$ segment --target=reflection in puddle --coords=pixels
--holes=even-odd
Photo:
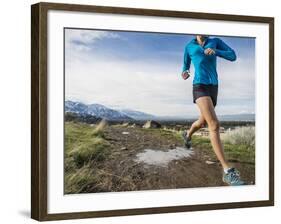
[[[170,161],[174,160],[178,160],[184,158],[186,158],[192,156],[194,152],[193,153],[192,149],[188,149],[181,147],[176,147],[175,149],[171,149],[166,151],[151,149],[145,149],[144,152],[139,153],[135,156],[138,157],[134,160],[137,162],[142,162],[148,165],[156,165],[164,167],[167,166]]]

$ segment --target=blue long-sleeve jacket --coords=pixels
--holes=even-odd
[[[202,46],[198,44],[196,39],[191,40],[185,47],[184,56],[184,61],[182,71],[190,70],[191,61],[193,64],[195,69],[195,73],[193,81],[193,84],[198,84],[200,83],[205,84],[209,84],[218,85],[218,76],[216,68],[216,56],[218,56],[231,61],[236,61],[236,55],[233,49],[231,48],[219,38],[210,38],[208,37],[205,41],[204,45]],[[204,50],[210,48],[215,51],[215,55],[205,55]]]

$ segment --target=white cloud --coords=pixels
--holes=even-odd
[[[66,68],[66,99],[79,100],[86,103],[100,103],[106,105],[115,105],[119,108],[129,108],[158,115],[177,115],[181,116],[194,115],[198,114],[198,108],[192,101],[192,79],[184,81],[180,76],[180,69],[177,69],[177,65],[167,64],[168,65],[156,64],[149,64],[141,62],[119,61],[113,61],[109,62],[96,59],[89,63],[77,61]],[[235,100],[237,101],[250,98],[254,100],[253,91],[253,87],[250,83],[242,84],[246,80],[234,81],[238,77],[229,76],[228,79],[223,77],[224,81],[219,87],[218,105],[217,108],[218,114],[229,114],[238,113],[242,110],[246,112],[254,111],[254,105],[242,104],[231,105],[231,101]],[[222,76],[231,73],[227,70],[222,72]],[[230,104],[223,104],[229,99]]]
[[[119,105],[119,107],[129,108],[160,115],[175,114],[181,115],[185,112],[188,113],[188,104],[192,104],[191,93],[191,81],[183,81],[180,76],[180,70],[172,72],[166,70],[166,66],[160,65],[151,65],[144,63],[135,63],[120,61],[110,62],[94,59],[92,63],[84,63],[80,61],[76,61],[71,67],[66,68],[66,96],[68,99],[81,100],[86,103],[91,103],[95,102],[107,105]]]
[[[96,43],[96,41],[106,38],[116,39],[116,38],[120,39],[121,38],[118,34],[111,32],[107,31],[103,31],[97,30],[98,31],[91,30],[71,29],[66,29],[65,32],[65,40],[66,48],[70,48],[71,46],[75,50],[81,51],[85,51],[90,50],[92,45]]]

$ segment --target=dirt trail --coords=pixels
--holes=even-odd
[[[183,147],[183,142],[179,137],[170,132],[159,129],[144,129],[140,127],[127,127],[111,125],[106,127],[104,131],[105,139],[110,142],[113,146],[111,150],[111,156],[109,160],[105,161],[101,167],[104,172],[105,178],[109,178],[107,188],[99,191],[118,191],[164,189],[180,188],[197,187],[202,187],[223,186],[221,168],[217,161],[210,161],[212,150],[209,154],[199,149],[193,148],[193,156],[171,161],[165,167],[156,165],[149,165],[137,162],[136,159],[137,155],[147,149],[152,149],[165,151],[179,147]],[[253,171],[245,164],[241,164],[238,162],[234,164],[241,172],[242,178],[250,184],[253,184],[254,180]],[[88,192],[97,192],[96,188],[88,188]]]

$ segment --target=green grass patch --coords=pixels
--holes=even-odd
[[[65,127],[65,153],[67,168],[71,168],[73,161],[78,168],[93,160],[97,161],[101,161],[106,159],[110,153],[110,143],[104,139],[104,132],[102,128],[96,128],[100,126],[92,126],[85,124],[80,123],[66,122]]]
[[[87,163],[94,160],[97,161],[102,161],[106,159],[109,154],[109,147],[110,147],[109,143],[105,140],[101,138],[96,137],[84,142],[77,145],[72,150],[67,153],[67,157],[72,157],[75,163],[78,167],[80,167],[86,163]]]
[[[232,144],[223,142],[223,146],[224,148],[225,154],[228,160],[236,160],[243,163],[255,163],[255,149],[253,145],[245,144]],[[212,146],[209,138],[197,136],[192,136],[192,145],[194,148],[198,148],[202,150],[208,154],[211,158],[216,160],[215,154],[212,151]]]
[[[101,178],[96,174],[97,169],[92,167],[94,166],[92,165],[107,160],[111,154],[111,145],[104,137],[104,132],[105,124],[91,125],[82,123],[74,122],[65,122],[65,159],[64,163],[65,177],[65,193],[76,193],[87,192],[87,187],[92,187],[98,185],[98,180]]]
[[[89,166],[87,165],[75,170],[74,170],[71,172],[67,172],[65,175],[65,192],[66,194],[73,193],[81,193],[86,191],[88,187],[92,186],[97,184],[98,180],[98,179],[94,173],[93,169]]]

